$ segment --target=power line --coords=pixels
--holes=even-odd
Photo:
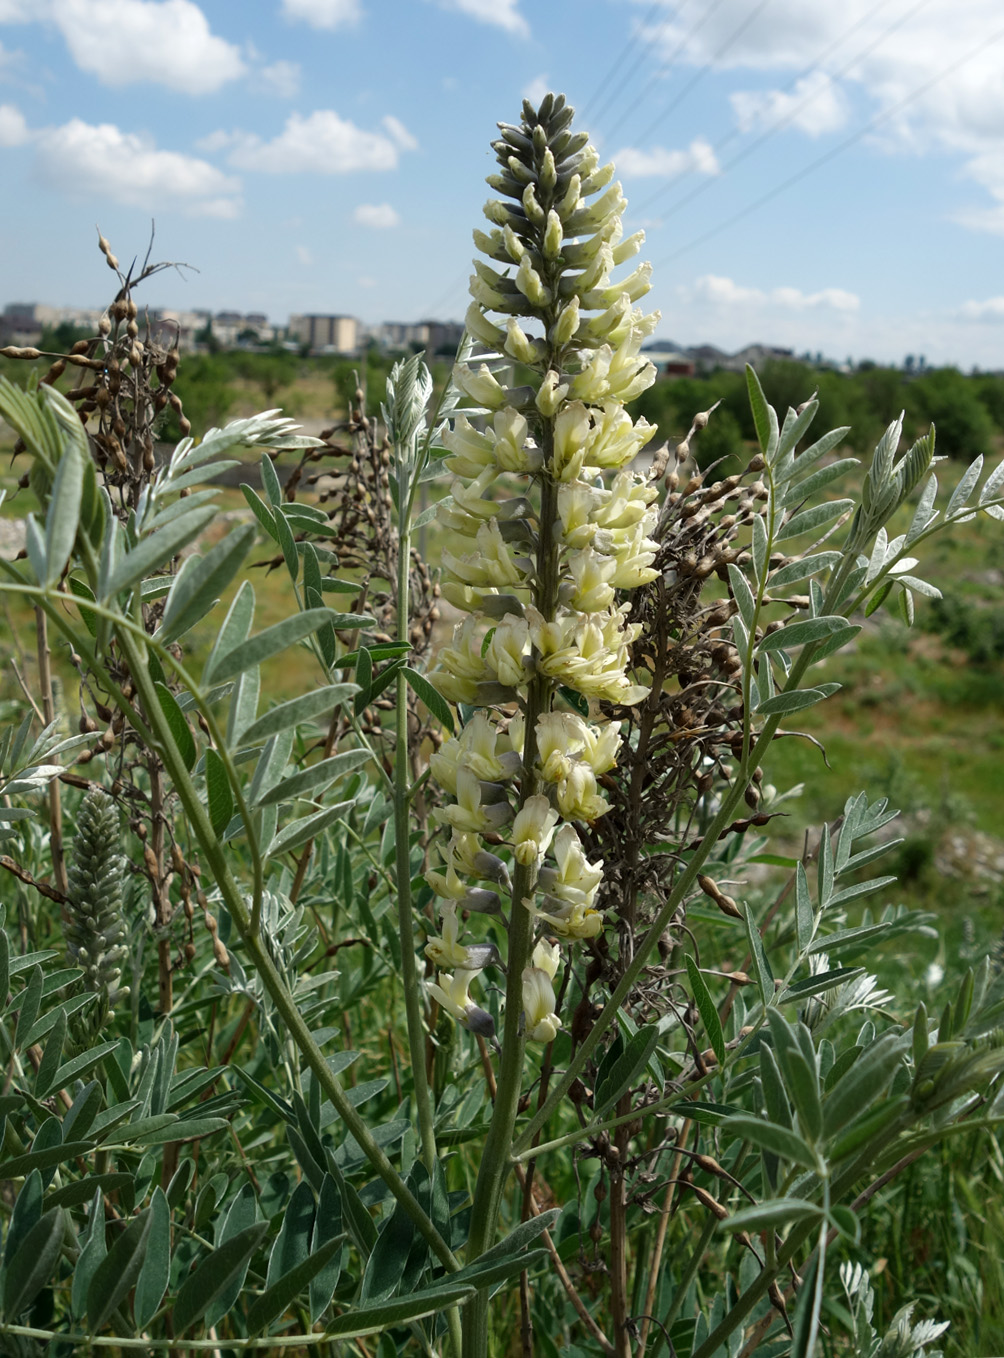
[[[761,1],[740,25],[713,54],[705,64],[692,77],[678,94],[662,111],[651,125],[638,138],[643,142],[654,130],[660,126],[668,115],[675,111],[691,91],[752,25],[770,2],[770,0]]]
[[[725,0],[714,0],[695,25],[691,27],[677,43],[668,57],[649,78],[633,101],[617,120],[613,127],[607,130],[606,136],[610,138],[638,106],[663,73],[669,71],[680,54],[720,7]],[[669,23],[668,19],[653,38],[656,42]],[[634,67],[638,66],[645,55],[644,51]]]
[[[719,225],[703,233],[661,260],[657,268],[668,264],[732,226],[773,199],[857,142],[881,124],[1004,37],[1004,25],[950,65],[944,68],[894,104],[876,115],[854,133],[795,173]]]
[[[703,181],[669,208],[663,219],[671,217],[714,184],[720,182],[723,175],[750,156],[774,135],[792,122],[799,112],[818,96],[814,91],[803,98],[723,166],[718,174]],[[855,65],[869,55],[889,37],[928,4],[932,0],[919,0],[875,39],[857,52],[833,75],[832,80],[839,80]],[[872,19],[890,0],[885,0],[884,4],[864,15],[860,20],[828,46],[810,66],[802,70],[784,89],[785,94],[819,69],[830,54],[865,23]],[[688,166],[673,175],[635,210],[644,212],[689,170]],[[738,129],[734,129],[711,148],[716,153],[738,135]]]
[[[634,47],[639,45],[641,34],[648,24],[663,7],[662,0],[654,0],[654,2],[613,63],[590,98],[586,101],[585,109],[590,110],[594,102],[599,99],[605,88],[616,73],[624,59],[628,56]],[[629,76],[641,61],[640,57],[628,73]],[[668,18],[662,27],[668,26]],[[605,111],[606,104],[602,107]]]

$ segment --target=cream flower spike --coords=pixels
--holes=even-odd
[[[442,940],[431,943],[447,1010],[469,1027],[464,963],[480,959],[479,945],[459,942],[459,912],[495,909],[496,894],[476,885],[486,877],[509,891],[507,1011],[521,1011],[528,1038],[551,1041],[560,1028],[552,983],[559,964],[559,945],[539,938],[541,926],[564,943],[595,937],[601,929],[602,862],[589,863],[572,822],[591,822],[610,808],[597,782],[617,766],[621,723],[593,719],[594,700],[632,705],[648,693],[631,675],[631,647],[639,632],[620,593],[655,578],[653,489],[627,467],[656,432],[645,420],[632,421],[624,404],[655,377],[641,346],[658,319],[633,305],[648,290],[650,270],[644,263],[618,281],[618,271],[639,250],[641,234],[624,239],[622,188],[583,133],[572,130],[572,111],[561,97],[548,95],[536,109],[525,102],[519,126],[500,125],[485,231],[478,229],[468,325],[473,339],[493,351],[457,364],[453,381],[471,409],[457,413],[444,437],[447,470],[457,479],[441,521],[468,543],[443,553],[443,596],[469,616],[442,650],[431,678],[446,701],[465,705],[457,734],[429,759],[447,797],[434,816],[451,834],[444,871],[427,875],[442,901]],[[499,847],[495,856],[480,837]]]

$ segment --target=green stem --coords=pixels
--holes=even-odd
[[[492,1119],[483,1149],[473,1201],[466,1257],[468,1265],[494,1243],[503,1195],[512,1167],[511,1150],[522,1085],[525,1038],[522,1028],[522,978],[524,968],[529,964],[533,939],[533,916],[521,903],[533,892],[537,866],[516,864],[513,876],[508,942],[505,1018],[498,1080]],[[544,617],[551,618],[557,605],[558,549],[552,530],[557,514],[557,485],[546,472],[542,478],[537,567],[536,603]],[[538,790],[536,726],[539,717],[549,710],[554,685],[546,675],[536,674],[528,686],[524,730],[524,743],[519,802],[521,808]],[[483,1289],[471,1302],[464,1312],[464,1358],[484,1358],[487,1352],[489,1292]],[[553,456],[553,423],[545,423],[542,438],[544,465],[549,466]]]
[[[415,941],[411,889],[410,820],[410,777],[408,723],[408,685],[404,672],[399,670],[396,681],[394,791],[395,857],[397,874],[396,891],[402,974],[409,1048],[423,1162],[431,1175],[436,1162],[434,1114],[425,1058],[425,1034],[415,953]],[[397,635],[399,641],[408,641],[409,610],[410,523],[402,516],[399,524],[397,594]]]

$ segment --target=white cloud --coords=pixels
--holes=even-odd
[[[998,296],[979,302],[972,300],[968,301],[959,308],[958,315],[959,319],[970,322],[998,324],[1004,323],[1004,296]]]
[[[10,104],[1,104],[0,109],[0,147],[13,147],[21,145],[27,141],[29,137],[28,127],[23,116],[15,106]]]
[[[397,166],[399,146],[393,139],[380,133],[365,131],[342,119],[333,110],[318,110],[306,117],[293,113],[281,133],[267,143],[252,133],[231,133],[232,150],[229,161],[238,168],[273,173],[300,173],[335,174],[363,170],[390,170]]]
[[[149,209],[179,209],[190,215],[231,218],[240,214],[240,180],[226,175],[206,161],[185,154],[158,149],[147,137],[122,131],[113,124],[90,125],[75,117],[63,126],[44,129],[34,134],[40,174],[54,188],[73,197],[99,197],[126,205]]]
[[[236,47],[211,33],[206,16],[191,0],[59,0],[50,13],[66,41],[76,65],[110,86],[153,82],[192,95],[212,92],[245,72],[245,63]]]
[[[692,284],[680,286],[679,294],[686,302],[720,308],[735,308],[742,307],[790,312],[824,309],[845,313],[856,312],[860,306],[860,299],[854,294],[840,288],[825,288],[813,293],[806,293],[792,286],[781,286],[768,291],[739,284],[725,276],[709,274],[698,278]]]
[[[519,0],[442,0],[443,7],[462,13],[480,22],[501,28],[517,37],[528,38],[530,34],[529,26],[518,8]]]
[[[391,115],[387,115],[381,121],[382,125],[392,138],[402,150],[416,150],[419,144],[417,140],[408,130],[401,121]]]
[[[813,137],[837,130],[848,120],[848,105],[841,92],[826,73],[818,71],[800,80],[789,90],[741,91],[733,93],[730,98],[740,130],[744,132],[760,128],[793,127]]]
[[[707,141],[697,137],[686,150],[670,150],[658,147],[648,151],[632,148],[625,148],[616,153],[613,158],[619,172],[627,177],[676,176],[692,171],[713,176],[719,172],[719,166],[713,149]]]
[[[279,60],[260,69],[258,73],[258,83],[268,92],[282,98],[292,98],[299,92],[301,80],[301,68],[297,63],[285,60]]]
[[[310,250],[306,246],[300,245],[295,246],[295,252],[297,260],[300,264],[306,267],[312,266],[314,262],[313,256]]]
[[[1002,44],[998,41],[1001,13],[999,0],[935,0],[892,7],[869,0],[844,0],[838,5],[810,4],[803,0],[775,0],[757,9],[754,21],[743,28],[749,13],[748,0],[721,0],[695,25],[690,7],[666,20],[638,26],[660,61],[675,53],[675,63],[724,71],[811,71],[790,89],[743,95],[735,111],[752,126],[788,114],[803,130],[819,136],[840,126],[841,101],[853,93],[859,108],[858,127],[879,118],[868,138],[892,154],[954,153],[963,157],[964,172],[999,200],[995,206],[954,213],[955,219],[973,228],[1004,233],[1004,171],[992,175],[985,159],[1004,144],[1004,82],[1001,78]],[[802,97],[797,91],[815,81],[822,91],[824,77],[839,84],[840,94],[823,95],[794,112]]]
[[[400,224],[400,216],[390,204],[361,204],[354,209],[353,217],[356,222],[375,229],[387,229],[395,227]]]
[[[282,15],[290,21],[303,21],[315,29],[332,30],[357,23],[361,17],[362,11],[358,0],[283,0]]]

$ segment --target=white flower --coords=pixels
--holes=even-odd
[[[523,1004],[527,1036],[531,1041],[553,1042],[562,1024],[554,1011],[555,999],[551,976],[548,972],[535,966],[524,968],[522,976]]]
[[[512,835],[516,860],[524,867],[541,863],[553,835],[559,816],[544,795],[535,795],[528,798],[517,814],[513,824]]]

